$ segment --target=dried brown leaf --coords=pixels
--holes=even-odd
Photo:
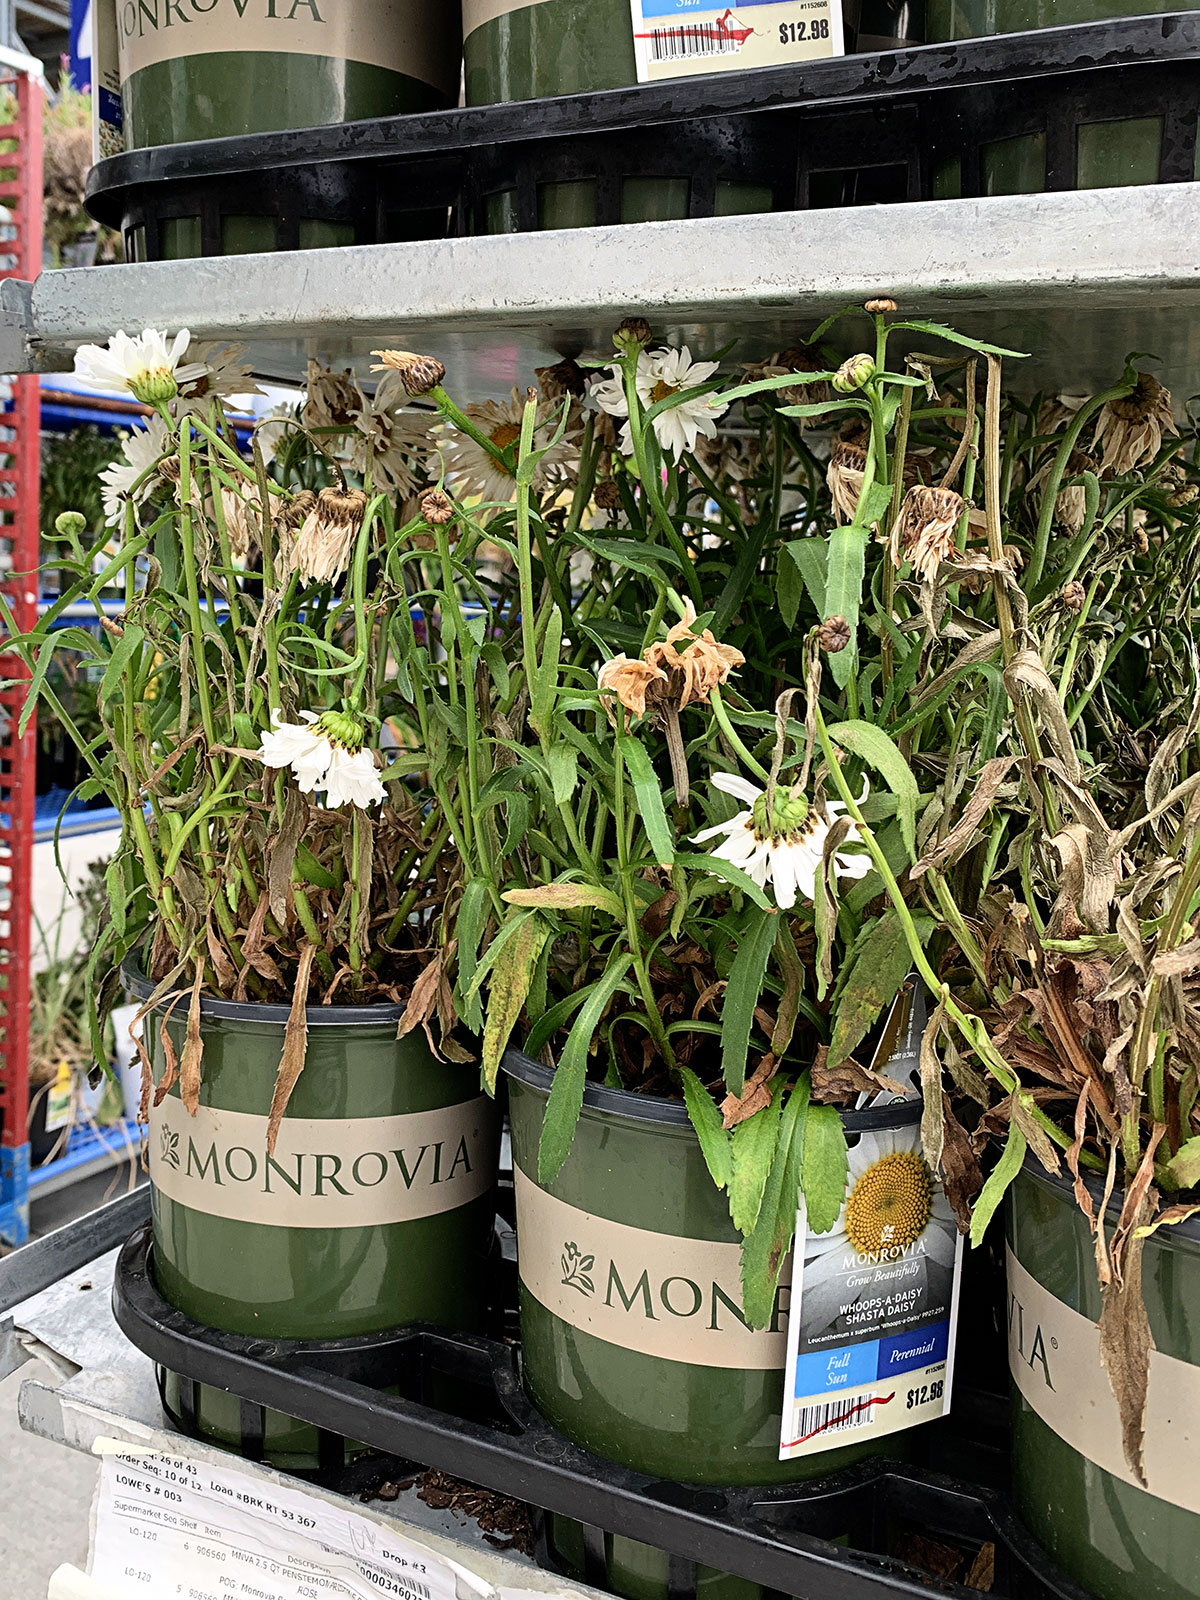
[[[279,1128],[296,1083],[305,1064],[307,1044],[307,1002],[311,971],[316,951],[311,943],[305,942],[301,948],[291,1007],[269,1115],[267,1135],[267,1154],[274,1155]]]
[[[720,1106],[724,1127],[728,1130],[747,1120],[757,1112],[767,1107],[771,1101],[771,1091],[768,1086],[778,1070],[778,1062],[773,1053],[768,1052],[761,1060],[754,1072],[746,1082],[742,1097],[727,1095]]]
[[[204,962],[197,957],[195,975],[190,1000],[184,1047],[179,1063],[180,1097],[189,1115],[194,1117],[198,1113],[203,1043],[201,1032],[201,991],[204,973]]]
[[[910,870],[910,877],[915,880],[928,871],[952,864],[973,841],[977,828],[996,798],[1015,761],[1014,757],[998,757],[985,764],[973,782],[972,795],[959,820],[939,843],[925,853]]]
[[[942,1066],[937,1051],[937,1042],[944,1022],[947,993],[945,987],[922,1035],[920,1047],[920,1079],[923,1098],[921,1137],[925,1159],[936,1175],[941,1169],[944,1139],[944,1118],[942,1084]]]
[[[941,1162],[942,1179],[947,1200],[953,1210],[960,1232],[966,1235],[970,1229],[972,1202],[983,1187],[983,1174],[971,1139],[955,1115],[948,1095],[943,1090],[943,1142]]]
[[[1133,1233],[1127,1242],[1120,1278],[1115,1277],[1103,1288],[1103,1307],[1099,1325],[1101,1359],[1120,1413],[1123,1449],[1126,1463],[1144,1489],[1148,1487],[1144,1465],[1145,1414],[1149,1377],[1149,1356],[1154,1344],[1142,1291],[1142,1258],[1146,1237]],[[1145,1225],[1153,1214],[1153,1203],[1145,1196],[1136,1214],[1136,1224]]]

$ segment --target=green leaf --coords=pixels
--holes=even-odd
[[[794,629],[804,589],[803,582],[796,562],[788,556],[786,550],[778,561],[776,574],[777,586],[777,596],[780,613],[788,629]]]
[[[530,686],[531,696],[530,721],[537,732],[547,735],[551,732],[550,720],[555,690],[557,686],[563,633],[563,617],[558,607],[554,605],[549,615],[541,660],[535,671],[534,683]]]
[[[1027,354],[973,339],[959,333],[953,329],[931,321],[921,320],[904,320],[890,324],[890,331],[907,330],[935,336],[981,353],[1023,359]]]
[[[912,958],[899,915],[890,907],[870,928],[860,945],[849,974],[844,978],[836,1009],[827,1065],[832,1069],[850,1055],[903,984],[912,966]],[[916,915],[914,921],[923,936],[932,931],[934,924],[931,918]]]
[[[492,641],[484,645],[481,653],[499,698],[503,701],[508,699],[510,685],[510,673],[503,651],[498,643]]]
[[[746,1061],[753,1021],[778,926],[777,916],[771,912],[760,912],[749,921],[740,942],[729,975],[721,1016],[722,1072],[728,1092],[740,1098],[744,1090]]]
[[[1192,1137],[1182,1144],[1176,1154],[1158,1168],[1163,1186],[1173,1190],[1190,1189],[1200,1182],[1200,1137]]]
[[[780,1124],[780,1108],[786,1081],[778,1077],[772,1086],[770,1104],[733,1128],[731,1144],[732,1164],[729,1185],[730,1212],[735,1226],[745,1236],[752,1232],[758,1220],[767,1183],[775,1156]]]
[[[981,1242],[987,1227],[1007,1189],[1020,1170],[1027,1148],[1026,1138],[1015,1121],[1010,1124],[1009,1135],[1000,1157],[988,1178],[977,1200],[971,1217],[970,1240],[973,1247],[977,1247]]]
[[[857,662],[857,630],[865,572],[865,553],[870,535],[866,527],[844,526],[833,530],[829,538],[824,606],[822,612],[822,621],[838,615],[844,617],[850,629],[851,639],[848,647],[830,658],[830,667],[837,686],[844,688],[855,670]]]
[[[327,890],[337,888],[337,878],[325,868],[305,843],[301,840],[296,847],[295,865],[304,880],[316,887]]]
[[[624,918],[624,907],[619,897],[610,890],[601,886],[578,882],[555,882],[528,888],[506,891],[501,897],[506,903],[523,908],[573,910],[589,907],[603,910],[620,920]]]
[[[793,1086],[781,1117],[775,1154],[754,1230],[744,1242],[742,1254],[743,1309],[752,1328],[766,1328],[772,1320],[779,1276],[794,1235],[799,1200],[801,1161],[809,1099],[808,1079]]]
[[[108,702],[121,689],[124,672],[141,648],[145,637],[143,628],[126,621],[122,635],[116,643],[105,669],[99,692],[100,701]]]
[[[514,1027],[522,1012],[530,987],[535,966],[550,932],[548,924],[534,913],[526,913],[513,936],[506,941],[499,955],[492,963],[481,1055],[483,1081],[488,1094],[494,1094],[500,1063]]]
[[[483,1027],[483,1007],[478,992],[470,993],[470,987],[478,962],[479,947],[486,925],[488,914],[487,884],[483,878],[473,878],[467,883],[458,906],[455,929],[458,944],[457,991],[459,1008],[464,1024],[473,1033],[478,1033]]]
[[[676,853],[675,864],[689,869],[709,872],[742,891],[759,908],[768,911],[773,909],[772,904],[754,881],[739,868],[720,857],[696,853]]]
[[[588,989],[581,989],[567,996],[545,1011],[531,1027],[524,1047],[527,1054],[535,1058],[540,1057],[542,1049],[566,1024],[588,997]]]
[[[785,548],[800,574],[816,612],[824,620],[825,610],[826,575],[828,563],[828,539],[821,537],[812,537],[788,542]]]
[[[674,863],[674,835],[667,818],[661,791],[651,760],[643,745],[635,736],[618,734],[618,743],[633,785],[640,815],[656,859],[660,866],[669,867]]]
[[[855,520],[861,527],[871,527],[881,521],[889,512],[892,496],[892,486],[876,480],[865,495],[860,498],[857,508]]]
[[[898,817],[906,846],[912,859],[916,858],[915,821],[920,795],[917,783],[906,760],[890,737],[880,727],[861,721],[851,721],[833,725],[829,730],[831,740],[869,764],[881,775],[896,798]]]
[[[578,783],[578,759],[576,751],[567,743],[554,743],[546,750],[546,757],[555,805],[566,805],[571,799]]]
[[[660,568],[663,564],[677,569],[681,564],[679,558],[671,549],[629,539],[608,539],[577,534],[574,541],[619,568],[632,570],[653,578],[661,578]]]
[[[620,986],[632,958],[627,954],[614,960],[590,992],[572,1027],[555,1072],[548,1101],[539,1145],[538,1178],[542,1186],[551,1183],[561,1170],[572,1144],[585,1090],[588,1058],[592,1038],[610,1000]]]
[[[836,1224],[844,1198],[848,1171],[847,1146],[840,1115],[835,1106],[810,1104],[806,1119],[801,1171],[809,1231],[820,1234],[829,1232]]]
[[[718,1190],[726,1189],[732,1177],[732,1143],[730,1133],[724,1128],[720,1111],[713,1098],[693,1071],[685,1067],[681,1069],[685,1105],[700,1145],[708,1170]]]

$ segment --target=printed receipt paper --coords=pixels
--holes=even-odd
[[[491,1598],[496,1592],[484,1580],[346,1505],[334,1504],[290,1486],[206,1463],[152,1452],[107,1453],[102,1459],[90,1572],[91,1587],[60,1590],[63,1594],[119,1596],[121,1600],[175,1600],[221,1600],[228,1596],[269,1600],[463,1600],[470,1595]]]

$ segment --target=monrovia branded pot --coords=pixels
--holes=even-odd
[[[1062,1567],[1100,1600],[1193,1600],[1197,1593],[1200,1507],[1200,1220],[1162,1227],[1146,1241],[1141,1280],[1152,1334],[1145,1446],[1146,1487],[1141,1487],[1125,1463],[1117,1405],[1100,1360],[1097,1324],[1101,1309],[1093,1240],[1069,1184],[1026,1166],[1012,1186],[1007,1208],[1008,1314],[1009,1363],[1013,1389],[1013,1464],[1015,1500],[1025,1525]]]
[[[1182,9],[1168,0],[927,0],[927,37],[930,42],[952,41],[989,35],[1071,25],[1110,18],[1158,14]]]
[[[779,1462],[790,1273],[785,1267],[770,1329],[751,1332],[741,1312],[740,1237],[731,1225],[726,1197],[714,1187],[683,1105],[589,1083],[571,1153],[549,1188],[537,1181],[537,1149],[553,1073],[517,1051],[506,1055],[517,1213],[522,1350],[525,1385],[537,1408],[573,1442],[634,1470],[697,1484],[741,1485],[799,1480],[829,1473],[883,1449],[897,1454],[897,1440],[842,1446],[805,1459]],[[635,1542],[609,1535],[606,1546],[608,1586],[643,1600],[667,1596],[667,1557]],[[844,1116],[847,1130],[909,1125],[920,1115],[905,1103]],[[551,1534],[558,1557],[581,1571],[582,1535],[578,1525],[554,1518]],[[725,1574],[706,1574],[704,1592],[730,1600],[755,1588]]]
[[[447,107],[457,100],[460,63],[460,8],[443,0],[244,0],[115,0],[126,146],[130,148],[331,123]]]
[[[482,1325],[498,1143],[496,1107],[480,1092],[477,1067],[437,1061],[420,1030],[396,1040],[402,1006],[309,1007],[307,1057],[282,1122],[273,1156],[265,1150],[269,1110],[288,1009],[207,999],[202,1002],[203,1064],[198,1113],[189,1116],[175,1086],[150,1113],[149,1160],[153,1194],[154,1272],[161,1293],[188,1316],[228,1332],[303,1339],[341,1338],[422,1322],[474,1331]],[[269,1416],[263,1442],[268,1459],[292,1468],[311,1465],[316,1430],[282,1417]],[[199,1389],[195,1424],[202,1435],[236,1446],[240,1439],[239,1402],[218,1390]],[[143,1031],[157,1082],[164,1072],[163,1009],[149,1015]],[[183,1050],[185,998],[164,1025],[177,1053]],[[164,1399],[178,1422],[178,1383],[166,1375]],[[144,1001],[151,986],[127,970],[128,986]]]

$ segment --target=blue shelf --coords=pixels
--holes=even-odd
[[[136,1120],[125,1120],[108,1126],[96,1128],[89,1124],[77,1126],[70,1134],[65,1152],[55,1160],[29,1170],[28,1189],[31,1200],[110,1167],[117,1167],[137,1157],[141,1147],[141,1133]]]

